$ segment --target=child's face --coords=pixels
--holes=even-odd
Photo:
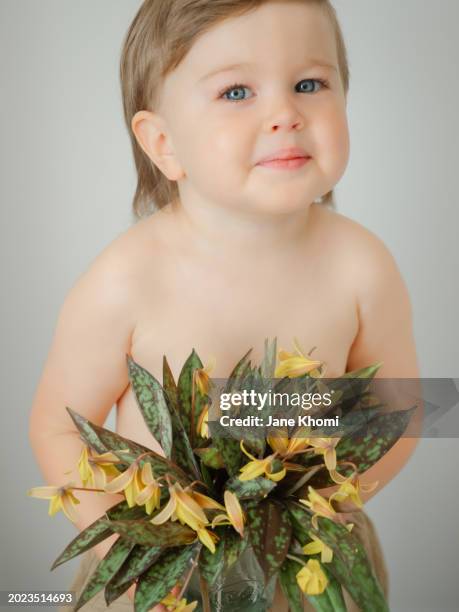
[[[159,113],[164,119],[176,164],[180,169],[178,182],[181,199],[244,210],[285,213],[299,210],[334,187],[343,174],[349,158],[349,140],[346,113],[346,100],[339,72],[334,32],[329,20],[319,7],[297,2],[270,2],[246,15],[227,19],[201,36],[178,67],[166,77]],[[303,148],[312,159],[300,168],[287,170],[256,165],[259,160],[284,148],[293,146]],[[207,75],[229,65],[247,62],[247,66]],[[329,81],[329,88],[324,88],[316,79]],[[331,64],[330,68],[317,65],[316,60]]]

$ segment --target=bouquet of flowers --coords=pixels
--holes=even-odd
[[[302,612],[304,595],[318,611],[345,611],[343,587],[362,610],[374,612],[389,610],[384,595],[361,543],[345,520],[339,506],[345,501],[361,509],[360,491],[371,490],[378,484],[362,485],[358,475],[376,463],[402,435],[415,408],[386,414],[368,387],[381,363],[324,382],[324,364],[311,358],[296,344],[296,352],[276,351],[276,339],[266,343],[263,364],[253,367],[249,358],[252,349],[241,358],[224,384],[229,393],[250,389],[281,391],[294,382],[296,388],[333,391],[333,404],[319,413],[339,412],[345,435],[331,435],[328,428],[279,428],[266,436],[232,434],[216,435],[209,417],[212,406],[210,368],[204,366],[194,349],[187,359],[176,382],[164,355],[162,383],[127,355],[128,374],[140,410],[149,430],[161,446],[165,456],[93,423],[66,407],[84,443],[78,466],[82,482],[56,487],[35,487],[28,494],[50,500],[49,515],[61,510],[74,521],[80,490],[123,494],[124,498],[83,531],[61,552],[52,569],[84,552],[116,532],[119,536],[86,584],[74,609],[78,610],[103,589],[107,606],[136,583],[134,607],[137,612],[145,612],[161,601],[170,611],[215,610],[268,610],[278,580],[293,612]],[[317,489],[337,484],[339,488],[327,500]],[[180,592],[176,597],[171,590],[179,583]]]

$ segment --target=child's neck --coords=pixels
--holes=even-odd
[[[175,225],[185,241],[190,244],[203,255],[209,255],[235,258],[279,256],[280,251],[286,256],[292,256],[304,246],[308,231],[312,224],[315,205],[312,203],[293,213],[282,215],[257,213],[245,214],[238,210],[205,206],[205,205],[175,201],[168,207]]]

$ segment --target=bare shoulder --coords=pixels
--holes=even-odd
[[[169,220],[169,209],[166,211],[160,210],[147,217],[141,219],[132,225],[109,244],[102,254],[102,259],[116,261],[119,265],[120,272],[135,274],[135,270],[147,262],[153,265],[155,260],[154,255],[161,253],[162,250],[166,250],[171,237],[171,229],[172,225]]]
[[[389,250],[381,239],[375,233],[356,221],[332,209],[325,207],[318,207],[317,212],[317,216],[320,221],[319,224],[322,230],[327,232],[340,248],[342,256],[354,258],[364,255],[370,256],[371,260],[379,258],[389,260],[393,258]],[[362,264],[366,263],[362,260]]]
[[[139,243],[143,228],[135,224],[118,235],[96,255],[71,286],[64,303],[64,311],[73,317],[77,316],[86,318],[99,316],[99,320],[103,319],[108,324],[110,320],[114,326],[116,322],[117,333],[127,338],[131,336],[135,327],[137,315],[141,272],[139,265],[142,260],[142,248]]]
[[[59,420],[65,425],[67,418],[62,406],[69,405],[94,422],[102,425],[110,409],[123,394],[129,383],[126,365],[126,355],[130,350],[139,312],[139,280],[141,273],[136,266],[141,250],[136,245],[136,239],[140,228],[133,227],[117,237],[98,254],[78,278],[67,294],[59,312],[50,350],[35,396],[33,410],[33,421],[38,429],[41,419]]]
[[[349,282],[355,284],[356,295],[360,304],[379,297],[381,293],[392,291],[400,298],[407,300],[408,296],[406,286],[394,256],[381,238],[372,231],[356,221],[336,211],[325,207],[320,210],[319,215],[321,231],[326,232],[334,247],[334,252],[342,263],[348,277]]]
[[[381,238],[357,222],[333,210],[321,211],[324,232],[327,227],[329,234],[337,247],[334,252],[340,259],[340,269],[355,295],[359,324],[357,334],[348,356],[347,371],[356,370],[369,364],[379,362],[384,364],[376,376],[390,378],[415,378],[419,376],[413,328],[413,309],[407,286],[394,257]]]
[[[161,234],[156,214],[140,220],[117,236],[96,256],[82,276],[93,284],[101,284],[107,290],[116,291],[120,298],[124,295],[126,299],[135,297],[135,290],[142,281],[146,266],[155,264],[156,256],[160,250]]]

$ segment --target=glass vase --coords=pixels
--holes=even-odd
[[[274,595],[275,580],[265,585],[263,572],[260,567],[251,546],[247,546],[235,563],[212,584],[208,585],[209,592],[210,608],[212,612],[269,612]],[[203,608],[199,577],[199,571],[196,569],[184,594],[188,602],[199,601],[195,612],[203,612]]]

